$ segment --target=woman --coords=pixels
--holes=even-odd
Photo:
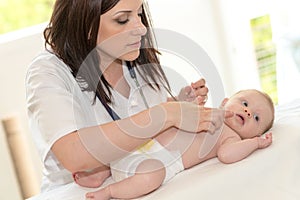
[[[31,128],[44,165],[44,174],[42,186],[42,191],[50,190],[60,185],[64,185],[72,181],[72,173],[101,167],[103,171],[98,178],[102,183],[110,174],[108,168],[109,163],[124,156],[149,140],[160,134],[167,134],[178,129],[184,131],[197,133],[203,131],[208,131],[212,133],[222,125],[224,111],[216,109],[205,108],[196,104],[180,101],[168,101],[167,92],[169,88],[168,82],[157,57],[158,52],[154,47],[151,26],[145,3],[141,0],[57,0],[54,6],[54,10],[49,24],[44,33],[47,51],[41,53],[30,65],[26,79],[27,99],[28,112]],[[207,97],[207,88],[203,79],[185,88],[179,96],[179,100],[194,100],[201,104]],[[226,116],[233,115],[226,112]]]

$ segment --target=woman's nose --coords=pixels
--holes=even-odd
[[[137,35],[142,36],[146,34],[147,33],[147,29],[144,27],[140,27],[142,28],[136,28],[131,31],[133,35]]]
[[[147,33],[147,29],[143,23],[140,18],[135,20],[137,21],[136,22],[131,32],[133,35],[137,35],[142,36],[146,34]]]
[[[251,118],[251,112],[246,108],[245,107],[244,112],[247,114],[248,118]]]

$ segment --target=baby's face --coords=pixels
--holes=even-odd
[[[248,91],[243,91],[235,95],[229,99],[226,103],[224,107],[227,110],[233,111],[235,114],[233,117],[225,119],[225,124],[227,125],[240,135],[240,137],[244,139],[246,138],[250,138],[261,135],[267,127],[273,118],[273,112],[269,102],[263,95],[253,90]]]

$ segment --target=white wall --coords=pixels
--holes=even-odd
[[[271,16],[273,20],[273,26],[276,34],[275,35],[274,40],[277,46],[277,84],[279,104],[287,103],[296,98],[300,98],[300,93],[294,90],[300,85],[300,53],[300,28],[299,24],[300,12],[299,13],[300,1],[298,0],[276,0],[273,5],[272,10]],[[298,46],[297,53],[295,47]]]
[[[160,1],[150,0],[148,1],[152,16],[154,27],[159,28],[166,29],[177,32],[184,35],[188,38],[192,40],[197,44],[204,49],[215,65],[224,84],[226,94],[227,93],[231,93],[234,86],[231,75],[231,65],[224,51],[226,44],[224,41],[223,28],[219,13],[218,1],[214,0],[190,0],[186,1],[178,0],[166,0]],[[188,66],[183,66],[183,62],[174,55],[171,56],[168,54],[164,57],[165,52],[163,52],[162,63],[169,66],[179,67],[186,70]],[[195,81],[197,76],[189,76],[188,83]],[[172,41],[175,42],[182,42],[180,41]],[[204,66],[196,66],[199,67],[206,67]]]
[[[4,35],[0,35],[0,82],[1,80],[0,89],[1,93],[0,108],[0,117],[2,118],[11,115],[17,115],[20,119],[22,127],[30,145],[30,150],[32,154],[32,159],[35,164],[37,173],[37,177],[32,177],[32,179],[39,179],[41,170],[38,155],[33,145],[32,138],[28,130],[28,124],[26,112],[25,91],[25,76],[28,65],[37,53],[43,48],[41,33],[42,27],[34,27],[27,30],[23,30],[15,33]],[[21,200],[21,195],[10,154],[9,152],[5,134],[1,123],[0,128],[0,156],[1,160],[0,171],[0,175],[1,179],[0,184],[0,199]]]

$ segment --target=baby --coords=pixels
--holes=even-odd
[[[266,94],[254,89],[239,91],[230,98],[224,99],[220,108],[234,112],[234,116],[230,118],[226,118],[223,127],[213,135],[204,132],[197,134],[183,134],[180,130],[170,129],[173,134],[164,134],[160,135],[146,144],[138,150],[121,159],[110,164],[112,176],[115,182],[97,191],[87,193],[85,198],[90,199],[100,200],[113,198],[128,199],[139,197],[153,191],[173,177],[182,170],[190,168],[209,159],[216,157],[223,163],[233,163],[241,160],[247,157],[255,150],[268,147],[272,142],[272,134],[268,133],[263,137],[259,137],[272,127],[274,119],[274,106],[270,97]],[[97,170],[82,179],[77,177],[75,180],[79,185],[91,187],[101,186],[91,182],[97,177]],[[184,149],[180,149],[176,141],[188,141]]]

